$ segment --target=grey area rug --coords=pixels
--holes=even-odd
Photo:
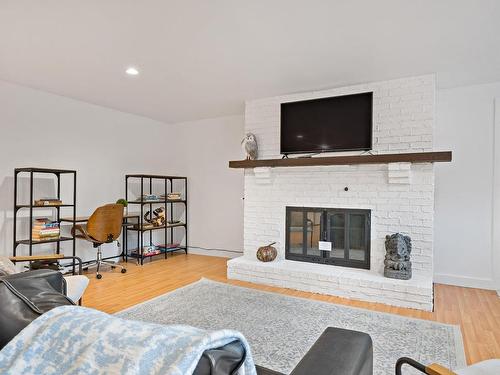
[[[407,318],[401,316],[306,299],[230,285],[205,279],[199,281],[115,314],[123,318],[163,324],[186,324],[209,330],[226,328],[238,330],[245,335],[250,344],[256,364],[287,374],[291,371],[325,329],[330,326],[366,332],[372,337],[374,348],[374,374],[394,374],[394,366],[397,359],[403,356],[411,357],[425,364],[436,362],[448,367],[455,368],[466,365],[460,327],[423,320]],[[417,373],[410,370],[404,374]]]

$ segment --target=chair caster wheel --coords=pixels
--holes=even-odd
[[[102,277],[102,275],[101,274],[97,274],[96,277],[97,279],[101,279]]]
[[[128,271],[124,268],[122,268],[121,271],[121,273],[125,273]]]

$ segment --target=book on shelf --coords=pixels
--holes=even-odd
[[[154,227],[156,226],[151,223],[143,223],[141,224],[135,224],[131,227],[134,229],[149,229],[156,228]]]
[[[42,199],[35,200],[34,203],[35,206],[53,206],[62,205],[62,201],[60,199],[56,198],[40,198]]]
[[[36,218],[35,220],[34,218],[33,226],[38,226],[42,227],[49,228],[59,227],[59,222],[51,220],[48,218]]]
[[[52,219],[46,218],[38,218],[34,219],[34,224],[40,225],[51,226],[59,226],[59,222],[51,220]]]
[[[173,192],[165,194],[161,195],[161,197],[164,201],[166,197],[166,200],[181,200],[182,198],[182,196],[180,192]]]
[[[159,201],[160,199],[161,198],[157,195],[153,194],[147,194],[143,195],[135,201],[142,202],[147,202],[151,201],[151,202],[155,201]]]
[[[145,256],[149,256],[161,254],[161,250],[159,247],[152,245],[154,246],[144,246],[142,255]],[[139,256],[141,255],[137,248],[131,252],[131,255],[135,256]]]
[[[52,236],[41,236],[43,237],[32,236],[32,241],[43,241],[56,240],[60,239],[60,235],[54,235]]]
[[[59,228],[49,229],[42,229],[34,228],[33,230],[33,234],[37,233],[38,235],[43,236],[51,236],[57,234],[61,233],[60,232]]]

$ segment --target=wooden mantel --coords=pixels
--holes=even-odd
[[[236,168],[274,167],[289,167],[312,166],[344,165],[363,164],[382,164],[403,162],[418,163],[452,162],[452,151],[441,151],[438,152],[402,153],[367,155],[341,156],[319,157],[278,159],[249,160],[229,161],[229,168]]]

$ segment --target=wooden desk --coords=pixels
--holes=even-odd
[[[140,213],[128,213],[123,216],[123,220],[122,225],[125,229],[122,234],[122,240],[123,244],[122,253],[117,256],[107,257],[102,260],[112,259],[118,257],[122,257],[128,263],[128,244],[127,233],[126,228],[134,225],[140,223]],[[74,221],[72,217],[66,217],[60,218],[60,222],[64,222],[68,223],[77,224],[85,223],[89,220],[90,216],[77,216]],[[127,220],[136,219],[138,223],[132,223]],[[137,248],[139,248],[139,237],[137,242]]]
[[[73,222],[73,217],[66,217],[60,218],[61,223],[62,222],[77,223],[82,223],[87,222],[90,217],[91,216],[77,216]],[[140,213],[128,213],[122,217],[125,219],[139,218],[140,217]]]

